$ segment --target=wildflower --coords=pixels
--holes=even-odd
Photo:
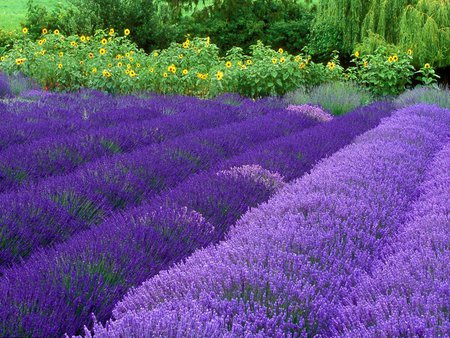
[[[226,65],[227,68],[231,68],[232,66],[232,62],[228,61],[227,61],[225,65]]]
[[[285,62],[285,58],[283,57],[282,58],[281,57],[279,61],[281,62],[279,63],[284,63]]]
[[[272,58],[272,63],[275,64],[276,64],[278,60],[276,58]]]
[[[388,57],[388,62],[391,63],[393,62],[393,57],[391,56]]]
[[[164,78],[167,78],[168,77],[168,73],[164,72],[163,75]]]
[[[252,60],[250,59],[249,59],[246,61],[247,65],[251,65],[252,64]]]
[[[413,53],[411,48],[410,48],[407,50],[407,54],[411,56],[412,54]]]
[[[222,71],[218,71],[216,75],[217,80],[220,81],[222,80],[223,76],[224,75]]]
[[[284,52],[285,51],[281,48],[279,48],[278,51],[280,54],[283,54]]]
[[[42,34],[44,35],[48,33],[48,30],[45,28],[42,29]]]
[[[84,42],[86,41],[86,38],[83,34],[80,38],[81,41]]]
[[[93,53],[89,53],[88,56],[90,59],[94,58],[94,54]]]
[[[102,48],[99,50],[100,55],[104,55],[106,53],[106,49]]]
[[[104,38],[101,40],[101,44],[104,45],[106,45],[108,41],[106,40],[108,39]]]
[[[357,59],[360,55],[359,51],[356,51],[354,55],[355,55],[355,56]]]
[[[59,35],[60,33],[61,32],[57,29],[56,28],[53,32],[54,35]]]
[[[27,34],[28,32],[28,28],[24,27],[22,30],[23,34]]]
[[[431,67],[432,66],[428,63],[427,62],[424,66],[425,69],[430,69]]]
[[[396,62],[399,60],[398,56],[396,55],[393,56],[393,61]]]
[[[124,35],[127,36],[130,34],[130,30],[129,29],[125,29],[124,31]]]
[[[57,69],[62,69],[63,66],[60,62],[57,67],[59,68]]]
[[[335,67],[335,63],[333,62],[328,62],[327,67],[328,65],[329,70],[333,71]]]
[[[187,75],[188,74],[188,70],[186,69],[185,68],[182,72],[183,75]]]

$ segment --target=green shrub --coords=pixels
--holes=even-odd
[[[374,99],[367,89],[363,88],[352,82],[333,81],[308,89],[304,87],[299,88],[293,92],[286,95],[285,100],[291,104],[316,104],[335,115],[341,115],[351,111],[362,105],[367,105]]]
[[[420,103],[436,104],[444,108],[450,108],[450,91],[448,87],[437,87],[435,86],[431,87],[427,87],[419,86],[413,89],[408,90],[401,94],[395,101],[399,106],[404,107],[415,104]]]

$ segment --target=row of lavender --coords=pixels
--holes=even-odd
[[[262,142],[316,125],[316,121],[301,114],[286,114],[281,110],[275,110],[261,116],[251,117],[241,122],[233,122],[237,115],[228,113],[204,114],[199,113],[197,126],[212,125],[220,122],[221,126],[190,133],[170,139],[164,142],[143,147],[126,154],[122,154],[89,163],[73,173],[44,180],[35,185],[28,185],[21,191],[0,195],[0,203],[3,207],[2,218],[3,229],[0,240],[0,270],[21,258],[26,257],[39,248],[51,245],[69,239],[74,233],[99,223],[112,213],[138,205],[161,192],[178,184],[194,173],[208,169],[225,159],[242,152]],[[181,119],[180,129],[185,130]]]
[[[1,333],[5,335],[32,335],[54,336],[65,332],[78,333],[89,320],[90,313],[95,311],[102,320],[109,318],[113,305],[132,287],[189,255],[195,250],[220,240],[231,226],[247,209],[264,201],[287,180],[298,177],[311,168],[317,160],[332,153],[350,142],[357,135],[375,126],[383,116],[388,116],[393,108],[391,104],[379,104],[364,108],[330,122],[319,124],[298,110],[268,113],[263,116],[205,131],[191,134],[130,153],[92,164],[72,174],[40,182],[35,191],[4,195],[3,201],[8,204],[9,232],[15,234],[3,242],[14,240],[17,245],[3,256],[4,264],[9,264],[36,251],[25,264],[17,264],[5,271],[0,283]],[[70,238],[65,244],[44,251],[36,249],[64,240],[82,229],[93,227]],[[47,210],[44,217],[35,217],[37,210]],[[127,211],[122,215],[117,214],[118,209]],[[140,208],[127,210],[142,203]]]
[[[355,142],[316,166],[311,173],[284,188],[269,202],[247,213],[232,229],[224,242],[196,252],[184,262],[154,277],[130,292],[114,309],[114,319],[105,326],[98,324],[94,327],[95,337],[146,337],[153,336],[176,337],[262,336],[444,336],[449,333],[450,321],[448,311],[450,285],[449,281],[450,169],[450,110],[426,105],[419,105],[398,111],[376,128],[359,137]]]

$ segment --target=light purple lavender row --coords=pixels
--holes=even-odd
[[[174,115],[152,118],[162,114],[166,108],[163,104],[159,108],[153,107],[150,111],[146,108],[140,112],[142,120],[136,121],[138,113],[132,109],[128,113],[133,115],[128,122],[123,122],[114,127],[105,127],[70,135],[59,135],[42,139],[29,143],[8,148],[0,153],[0,193],[15,190],[30,183],[38,181],[46,177],[68,173],[80,166],[103,156],[112,156],[119,153],[125,153],[154,143],[158,143],[166,140],[192,131],[215,127],[228,123],[238,122],[256,115],[252,112],[236,107],[228,107],[212,102],[197,102],[187,102],[187,107]],[[118,116],[110,112],[113,118]],[[156,114],[150,114],[151,110]],[[146,116],[151,119],[146,120]]]
[[[450,331],[450,319],[448,309],[450,301],[450,142],[441,150],[430,164],[426,180],[422,185],[420,198],[414,203],[409,220],[400,227],[397,235],[393,237],[370,272],[362,275],[356,285],[343,300],[338,310],[338,316],[334,321],[332,330],[333,334],[350,337],[445,337]]]
[[[69,175],[51,178],[20,192],[0,195],[1,210],[0,215],[3,225],[3,230],[0,234],[0,267],[4,268],[19,259],[26,257],[36,249],[66,240],[75,233],[100,222],[106,217],[120,210],[139,205],[164,190],[173,187],[186,179],[194,173],[208,169],[222,161],[262,142],[316,125],[318,123],[302,115],[285,114],[282,110],[266,115],[178,137],[166,142],[145,147],[131,153],[103,159],[90,163]]]
[[[328,335],[341,303],[362,274],[372,270],[372,264],[407,217],[410,205],[419,195],[418,187],[433,156],[443,145],[450,132],[450,111],[427,105],[418,105],[400,111],[373,130],[359,137],[357,141],[315,167],[311,173],[283,190],[267,204],[246,214],[233,230],[226,241],[217,246],[196,252],[187,261],[161,273],[133,291],[115,307],[115,319],[104,328],[98,324],[94,331],[98,337],[129,336],[145,336],[190,337],[236,335],[241,336]]]
[[[268,142],[246,152],[247,156],[237,156],[235,160],[226,161],[230,166],[217,166],[225,169],[216,169],[197,175],[144,205],[121,216],[112,217],[96,227],[75,236],[63,245],[32,258],[25,268],[28,272],[27,276],[22,275],[22,266],[17,266],[5,276],[19,275],[21,279],[12,284],[28,283],[25,294],[22,288],[14,288],[14,303],[24,299],[43,305],[33,311],[52,313],[52,323],[59,323],[59,327],[66,327],[66,332],[76,333],[89,318],[89,308],[76,312],[77,304],[93,303],[98,317],[103,320],[109,319],[114,304],[122,297],[129,287],[137,285],[146,279],[189,255],[196,249],[219,241],[234,222],[249,208],[268,199],[270,195],[284,183],[281,176],[266,170],[255,164],[247,165],[249,159],[259,159],[265,163],[284,163],[278,166],[284,169],[295,157],[300,164],[296,166],[298,178],[322,156],[327,155],[333,150],[352,140],[354,136],[377,124],[381,118],[388,115],[392,107],[384,103],[360,109],[349,115],[305,130],[290,136],[282,137],[276,143]],[[30,332],[41,329],[44,335],[58,335],[64,332],[58,331],[41,321],[35,320]],[[50,281],[63,280],[70,269],[73,276],[71,285],[79,291],[61,289],[60,285]],[[17,317],[19,321],[25,321],[34,313],[16,312],[11,316],[11,308],[3,313],[3,318],[8,316]],[[90,267],[99,265],[103,267],[100,274],[90,273]],[[7,322],[11,329],[5,332],[13,335],[17,322]],[[82,290],[89,290],[94,285],[101,290],[95,295]],[[39,294],[39,288],[50,290],[54,297],[48,298],[46,293]],[[317,155],[303,158],[297,156],[299,152]],[[335,138],[332,143],[327,139],[331,135]],[[73,299],[73,294],[77,295],[77,300]],[[316,133],[322,136],[311,137]],[[4,303],[5,310],[10,307]],[[110,283],[111,277],[116,282]],[[280,151],[274,150],[275,145]],[[103,276],[109,276],[107,281]]]

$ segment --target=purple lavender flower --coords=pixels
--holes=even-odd
[[[373,265],[381,256],[406,220],[412,203],[421,193],[419,186],[434,155],[450,137],[450,111],[427,105],[418,105],[400,111],[373,130],[359,137],[356,142],[316,166],[310,174],[283,189],[268,203],[246,214],[231,231],[227,240],[218,245],[194,253],[187,261],[159,274],[128,294],[116,307],[114,314],[117,320],[109,323],[106,328],[97,325],[95,331],[97,336],[120,335],[167,335],[171,336],[246,335],[274,336],[283,335],[330,335],[333,322],[338,316],[340,305],[363,275],[373,270]]]

